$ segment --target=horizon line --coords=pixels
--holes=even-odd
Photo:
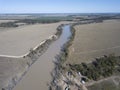
[[[33,12],[27,13],[23,12],[23,13],[22,12],[18,13],[17,12],[15,13],[11,13],[7,12],[9,13],[0,13],[1,14],[117,14],[120,13],[120,12],[77,12],[79,13],[75,12],[71,12],[69,13],[65,12],[67,13],[62,12],[56,13],[52,12],[48,13],[50,12],[46,13],[48,12],[42,13]]]

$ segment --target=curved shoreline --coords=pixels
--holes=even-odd
[[[24,76],[35,61],[47,50],[51,43],[55,41],[59,38],[62,33],[62,25],[63,27],[62,23],[61,26],[60,24],[56,30],[58,31],[53,35],[52,35],[47,39],[43,41],[35,47],[29,51],[29,52],[24,55],[18,56],[1,55],[0,54],[0,58],[6,59],[7,57],[7,61],[9,61],[15,59],[16,61],[20,61],[20,62],[24,63],[24,69],[22,72],[20,69],[20,72],[16,73],[16,75],[6,77],[9,78],[5,81],[7,82],[4,86],[4,83],[1,87],[0,86],[1,90],[12,90],[16,85]]]

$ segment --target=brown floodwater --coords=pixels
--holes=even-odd
[[[55,59],[56,55],[60,53],[61,49],[61,48],[67,41],[71,34],[70,27],[70,25],[67,25],[63,26],[63,31],[61,35],[58,40],[54,41],[49,47],[47,51],[41,56],[40,57],[30,68],[27,73],[22,79],[15,87],[13,90],[48,90],[48,82],[49,84],[52,78],[50,73],[51,73],[54,67],[54,63],[53,62]]]

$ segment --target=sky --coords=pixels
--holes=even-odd
[[[116,13],[120,12],[120,0],[0,0],[0,13]]]

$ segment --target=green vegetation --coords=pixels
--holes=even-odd
[[[23,19],[12,22],[1,23],[0,26],[1,27],[16,27],[20,26],[16,24],[19,23],[23,23],[30,24],[43,23],[43,24],[46,23],[54,23],[62,21],[71,21],[74,19],[72,17],[68,16],[63,16],[65,17],[60,16],[56,17],[58,16],[54,17],[49,17],[51,16],[48,17],[44,16],[46,17],[42,17],[34,19]]]
[[[0,27],[18,27],[18,25],[17,25],[13,22],[7,22],[5,23],[0,23]]]
[[[33,19],[29,18],[25,19],[18,19],[17,21],[11,22],[2,23],[1,22],[0,27],[16,27],[20,26],[15,23],[24,23],[29,24],[44,23],[55,23],[61,21],[73,21],[74,19],[78,19],[78,21],[88,21],[89,24],[89,21],[93,22],[90,20],[94,20],[92,21],[97,23],[98,22],[102,22],[103,20],[116,19],[120,19],[115,17],[117,16],[98,16],[100,15],[96,16],[92,15],[94,16],[88,16],[87,18],[85,17],[77,16],[77,17],[73,15],[74,16],[70,15],[67,15],[69,16],[47,16],[37,17]]]
[[[71,16],[43,16],[45,17],[41,17],[37,19],[44,20],[53,20],[66,21],[71,21],[75,18]]]
[[[51,19],[25,19],[21,20],[15,22],[17,23],[24,23],[29,24],[42,23],[52,23],[59,22],[59,20],[53,19],[55,20]]]
[[[10,22],[2,23],[1,22],[0,27],[17,27],[20,26],[15,23],[23,23],[30,24],[43,23],[54,23],[59,22],[59,20],[53,19],[22,19],[24,20],[19,20],[14,22]]]
[[[24,20],[19,20],[14,22],[10,22],[2,23],[1,22],[0,27],[17,27],[20,26],[15,23],[23,23],[30,24],[43,23],[55,23],[60,21],[56,19],[22,19]]]
[[[35,19],[25,19],[17,21],[15,22],[20,23],[32,24],[39,23],[55,23],[61,21],[70,21],[74,19],[71,17],[56,17],[58,16],[54,17],[49,17],[51,16],[47,17],[42,17]]]
[[[120,70],[120,57],[116,57],[113,55],[109,55],[108,57],[106,56],[102,57],[97,59],[91,63],[85,64],[87,63],[75,64],[73,65],[69,64],[71,70],[79,72],[81,72],[82,75],[86,76],[90,79],[95,80],[99,80],[101,78],[110,76],[117,72],[120,72],[119,68]]]

